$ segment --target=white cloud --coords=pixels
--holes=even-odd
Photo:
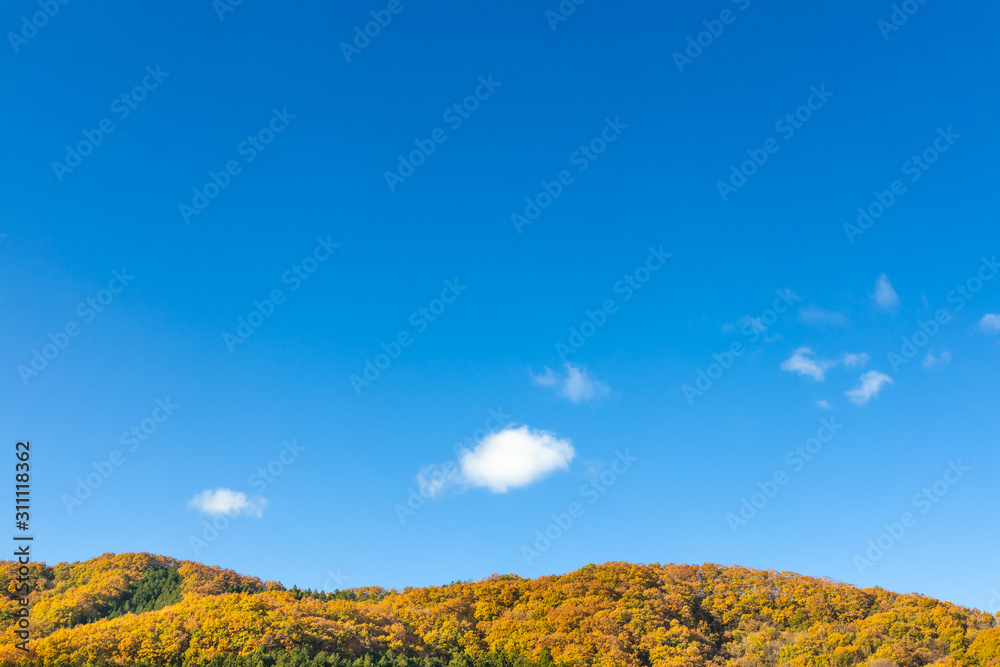
[[[575,451],[569,439],[559,439],[553,433],[532,429],[527,426],[512,426],[485,436],[474,449],[464,449],[457,460],[442,464],[431,464],[421,469],[416,478],[422,497],[431,499],[440,495],[447,489],[454,487],[474,487],[487,488],[495,493],[504,493],[511,488],[522,487],[541,480],[557,470],[568,469],[569,464],[575,456]]]
[[[798,317],[800,321],[809,326],[834,326],[841,327],[848,326],[850,322],[849,318],[841,312],[827,310],[816,306],[809,306],[800,309],[798,312]]]
[[[1000,314],[989,313],[983,316],[979,323],[979,328],[984,332],[992,334],[1000,333]]]
[[[877,280],[875,286],[875,292],[873,296],[878,306],[886,310],[895,310],[900,304],[900,298],[899,298],[886,274],[882,273]]]
[[[866,373],[859,377],[859,382],[857,386],[845,392],[845,394],[851,402],[857,405],[863,405],[873,398],[877,397],[884,385],[893,383],[892,378],[878,371],[873,370]]]
[[[811,349],[807,347],[800,347],[794,351],[793,355],[781,364],[781,369],[787,371],[796,372],[802,376],[809,376],[817,381],[821,382],[825,380],[825,371],[835,365],[835,362],[817,358]]]
[[[495,493],[504,493],[510,488],[522,487],[540,480],[559,469],[565,470],[576,454],[570,440],[556,438],[554,434],[522,426],[508,428],[488,436],[474,449],[463,453],[459,461],[462,480],[472,486],[485,487]]]
[[[261,519],[265,507],[268,503],[267,499],[260,496],[248,497],[244,492],[236,492],[226,488],[222,488],[215,490],[206,490],[194,496],[188,503],[189,508],[197,509],[205,514],[214,515],[251,515]]]
[[[828,410],[833,409],[833,407],[828,401],[824,400],[818,400],[816,404],[820,407]]]
[[[570,363],[565,363],[566,375],[558,375],[546,366],[544,374],[540,375],[531,374],[532,381],[537,385],[556,389],[557,395],[576,403],[596,400],[610,394],[610,388],[606,384],[591,377],[585,367],[581,367]]]
[[[861,353],[846,353],[843,358],[843,362],[846,367],[856,367],[854,366],[864,367],[870,360],[870,355],[863,352]]]
[[[943,365],[949,363],[951,359],[950,351],[943,351],[940,356],[935,356],[932,350],[929,350],[922,363],[924,368],[931,368],[938,365]]]

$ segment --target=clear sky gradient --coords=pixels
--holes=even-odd
[[[303,588],[428,585],[511,572],[532,578],[609,560],[739,564],[927,594],[977,608],[1000,608],[997,422],[1000,286],[990,266],[1000,249],[996,184],[1000,8],[984,3],[798,2],[692,2],[363,3],[185,2],[166,5],[16,0],[0,9],[3,158],[0,182],[0,419],[4,441],[32,440],[32,527],[40,557],[51,563],[142,550],[212,563]],[[475,459],[455,451],[465,437]]]

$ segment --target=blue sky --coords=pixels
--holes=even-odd
[[[201,1],[164,7],[17,1],[0,10],[4,148],[0,219],[0,309],[3,319],[0,415],[6,440],[32,440],[32,531],[47,562],[83,559],[106,552],[147,551],[212,563],[301,587],[429,585],[510,572],[532,577],[610,560],[742,564],[932,595],[970,606],[999,608],[996,417],[1000,280],[991,280],[1000,241],[996,221],[997,8],[985,5],[731,2],[660,3],[534,2],[495,7],[409,2],[340,3],[322,8],[245,0],[239,6]]]

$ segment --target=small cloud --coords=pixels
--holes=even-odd
[[[508,489],[522,487],[543,479],[557,470],[567,469],[576,452],[568,439],[560,439],[550,432],[531,429],[527,426],[516,428],[508,428],[488,436],[473,450],[464,452],[459,461],[463,480],[470,485],[487,488],[495,493],[505,493]]]
[[[818,407],[828,410],[834,409],[833,408],[833,407],[828,401],[824,400],[818,400],[816,403]]]
[[[835,362],[830,361],[817,358],[811,349],[807,347],[802,347],[795,350],[792,356],[781,364],[781,369],[787,371],[796,372],[802,376],[809,376],[819,382],[825,381],[825,371],[834,366]]]
[[[875,286],[875,292],[873,296],[878,306],[885,310],[895,310],[900,304],[900,298],[899,298],[886,274],[882,273],[877,280]]]
[[[521,426],[509,427],[485,436],[474,449],[465,449],[459,456],[458,461],[452,461],[442,465],[432,464],[421,469],[416,478],[422,498],[436,498],[449,488],[474,487],[487,488],[495,493],[504,493],[511,488],[523,487],[542,479],[559,469],[567,469],[576,453],[569,439],[559,439],[552,433]]]
[[[188,503],[188,507],[199,510],[203,513],[211,515],[249,515],[261,518],[268,500],[260,496],[248,497],[244,492],[236,492],[226,488],[222,488],[215,490],[206,490],[194,496]]]
[[[570,363],[565,363],[565,375],[558,375],[546,366],[544,374],[540,375],[531,374],[532,381],[537,385],[556,389],[556,394],[575,403],[600,399],[610,394],[610,386],[591,377],[586,368]]]
[[[983,316],[979,323],[980,330],[986,333],[992,334],[996,334],[1000,333],[1000,314],[989,313]]]
[[[885,374],[878,371],[873,370],[866,373],[859,377],[859,382],[857,386],[845,392],[845,394],[852,403],[860,406],[865,404],[873,398],[877,397],[883,386],[894,383],[892,378]]]
[[[863,353],[846,353],[843,358],[843,362],[846,367],[864,367],[870,360],[870,355]]]
[[[842,313],[828,310],[815,306],[809,306],[800,309],[798,312],[798,317],[801,322],[809,326],[824,326],[845,327],[849,325],[850,321],[848,317]]]
[[[929,350],[922,363],[924,368],[931,368],[940,365],[944,365],[950,362],[951,356],[949,351],[943,351],[939,356],[935,356],[932,350]]]
[[[530,372],[533,383],[539,386],[550,387],[555,387],[559,384],[559,380],[555,373],[550,368],[546,367],[545,369],[545,373],[541,375],[536,375]]]
[[[724,323],[721,328],[722,332],[726,333],[730,333],[734,331],[735,331],[735,326],[731,323]]]
[[[736,323],[744,335],[750,336],[754,333],[765,333],[774,322],[769,325],[760,317],[745,316],[738,319]],[[781,334],[774,334],[772,335],[764,335],[763,339],[765,343],[769,343],[782,340]]]

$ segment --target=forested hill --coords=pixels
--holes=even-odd
[[[3,596],[0,617],[3,629],[0,660],[5,665],[241,666],[300,665],[611,666],[844,667],[1000,666],[1000,618],[925,597],[867,589],[791,574],[734,567],[613,563],[590,565],[569,574],[532,579],[496,575],[480,581],[398,591],[375,588],[352,589],[328,594],[292,589],[227,570],[148,554],[107,554],[86,562],[30,565],[37,589],[30,594],[32,639],[27,654],[17,649],[18,564],[2,561]]]

